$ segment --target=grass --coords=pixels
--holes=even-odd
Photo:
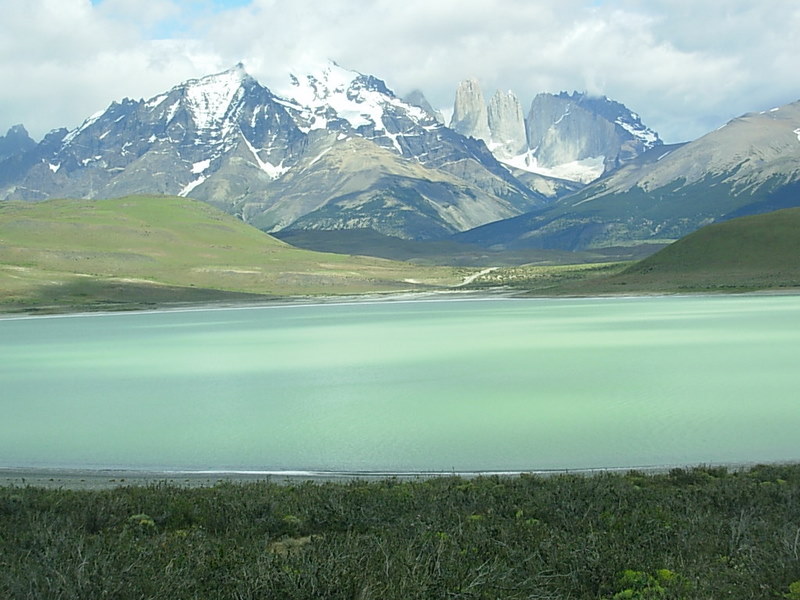
[[[791,208],[760,215],[743,217],[705,227],[685,237],[655,254],[631,266],[603,283],[611,289],[624,289],[629,291],[726,292],[791,289],[800,288],[800,208]]]
[[[482,276],[473,283],[477,287],[499,284],[540,295],[579,295],[584,296],[618,294],[704,293],[717,292],[733,293],[767,290],[795,290],[800,288],[800,208],[791,208],[760,215],[744,217],[704,227],[638,262],[573,265],[543,268],[531,265],[498,269]]]
[[[331,483],[221,483],[211,487],[189,488],[163,484],[92,491],[22,487],[0,487],[0,597],[18,600],[46,598],[185,599],[273,598],[300,599],[555,599],[594,600],[735,598],[739,600],[785,598],[800,588],[800,465],[771,465],[736,472],[717,467],[678,469],[651,476],[636,471],[625,474],[461,478],[449,477],[426,480]]]
[[[492,288],[498,286],[503,286],[513,290],[541,295],[550,295],[555,296],[569,294],[571,286],[584,284],[596,281],[602,282],[608,277],[623,271],[630,263],[610,262],[608,263],[593,263],[570,265],[545,266],[537,265],[525,265],[498,268],[479,277],[470,285],[470,289]]]
[[[182,198],[158,197],[132,197],[113,200],[56,200],[39,203],[0,203],[0,311],[50,311],[54,310],[142,308],[174,303],[241,302],[307,295],[345,295],[454,288],[476,269],[467,267],[427,266],[383,259],[303,250],[284,243],[204,203]],[[763,215],[743,217],[701,229],[639,262],[598,262],[574,265],[541,265],[500,266],[480,276],[464,289],[488,289],[501,286],[525,293],[550,296],[704,292],[736,292],[800,288],[800,209],[786,209]],[[392,252],[412,252],[409,258],[421,248],[399,240]],[[445,243],[428,247],[449,254],[455,245]],[[462,258],[477,265],[490,257]],[[334,234],[331,250],[342,240]],[[565,259],[556,253],[548,259]]]
[[[140,305],[148,303],[241,300],[300,295],[357,294],[446,287],[458,283],[471,271],[444,267],[423,267],[395,261],[315,252],[294,248],[206,204],[188,199],[167,197],[131,197],[112,200],[55,200],[39,203],[0,203],[0,308],[7,310],[38,306]]]

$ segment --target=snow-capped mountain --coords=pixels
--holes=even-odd
[[[116,101],[71,131],[55,129],[36,145],[19,125],[0,138],[0,200],[38,200],[53,197],[119,197],[136,193],[191,196],[217,206],[266,231],[371,229],[383,234],[412,239],[441,239],[456,235],[462,240],[491,246],[578,249],[665,243],[710,222],[800,204],[800,102],[736,119],[722,128],[686,145],[667,146],[631,111],[615,101],[575,93],[537,94],[526,118],[513,92],[499,92],[486,104],[476,81],[460,85],[452,128],[444,126],[420,92],[403,99],[376,78],[328,62],[309,73],[290,77],[279,96],[250,76],[242,66],[182,83],[150,99]],[[579,181],[604,176],[585,187]]]
[[[423,109],[428,115],[432,117],[441,124],[445,124],[445,119],[441,111],[434,109],[421,90],[415,89],[404,95],[402,99],[407,103],[413,106]]]
[[[196,80],[190,80],[146,101],[125,99],[90,117],[79,127],[67,133],[56,132],[48,144],[42,143],[33,150],[35,162],[20,180],[6,187],[4,196],[12,198],[37,199],[54,195],[86,197],[114,197],[134,193],[153,193],[187,195],[215,174],[225,170],[236,159],[248,161],[255,168],[261,183],[273,180],[286,168],[283,164],[302,141],[302,135],[291,117],[277,104],[273,95],[238,65],[231,70]]]
[[[667,244],[705,225],[747,215],[767,212],[800,205],[800,101],[766,111],[746,114],[694,141],[684,144],[654,147],[602,179],[573,194],[558,200],[545,209],[482,227],[464,234],[461,239],[491,246],[557,248],[574,250],[638,244]]]
[[[662,144],[657,134],[643,124],[638,116],[623,105],[604,97],[593,97],[577,92],[570,94],[563,92],[557,95],[549,94],[538,94],[533,100],[527,119],[528,146],[531,163],[541,168],[550,169],[555,173],[572,163],[596,164],[596,177],[620,166],[652,148]]]
[[[278,97],[248,74],[241,64],[227,71],[183,83],[148,100],[123,100],[90,117],[76,130],[54,132],[25,155],[24,168],[3,170],[5,161],[0,162],[0,197],[33,200],[55,196],[116,197],[134,193],[182,194],[208,201],[269,231],[293,227],[318,228],[372,227],[381,232],[412,238],[448,234],[526,211],[544,203],[544,199],[516,179],[494,159],[482,143],[470,140],[446,128],[423,109],[399,99],[381,80],[329,63],[311,74],[291,77],[291,97]],[[394,222],[390,216],[398,214],[407,218]]]
[[[538,94],[533,100],[527,117],[523,117],[521,105],[513,91],[497,92],[486,106],[478,81],[469,79],[461,83],[457,90],[451,127],[465,135],[484,140],[498,159],[511,168],[552,178],[588,183],[615,169],[651,148],[662,144],[657,134],[643,124],[638,116],[623,105],[605,97],[593,97],[583,93]]]

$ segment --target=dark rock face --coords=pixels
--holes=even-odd
[[[0,136],[0,162],[13,156],[22,154],[32,149],[36,146],[36,142],[31,138],[23,125],[19,124],[11,127],[8,131],[5,136]]]

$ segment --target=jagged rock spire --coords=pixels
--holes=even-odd
[[[488,115],[485,101],[479,83],[474,79],[468,79],[461,82],[457,88],[452,119],[449,127],[464,135],[490,142],[491,138],[488,122]]]
[[[524,117],[521,103],[515,94],[511,91],[503,92],[498,90],[491,99],[488,108],[488,126],[491,133],[492,148],[496,155],[503,157],[512,157],[527,151],[527,142]]]

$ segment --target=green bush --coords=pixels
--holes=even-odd
[[[800,598],[800,565],[797,560],[797,525],[800,521],[800,465],[774,465],[742,472],[681,469],[681,473],[578,476],[446,478],[406,481],[279,484],[266,482],[187,488],[165,484],[94,491],[15,487],[0,488],[0,598],[11,600],[109,598],[117,600],[266,598],[313,599],[544,598],[658,600]]]

